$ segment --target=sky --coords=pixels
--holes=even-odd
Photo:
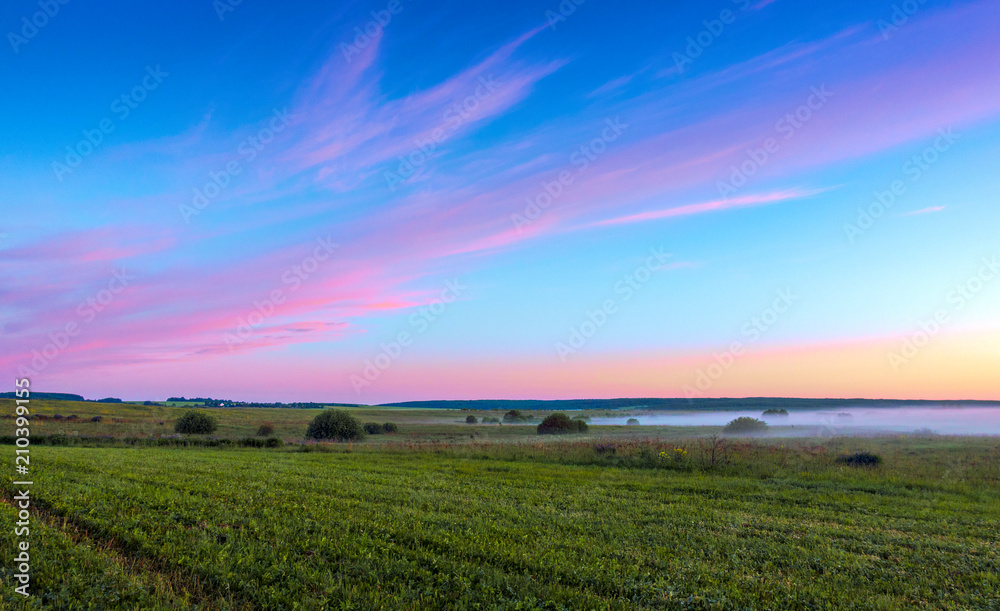
[[[333,401],[368,404],[421,399],[783,396],[960,399],[1000,399],[1000,211],[996,196],[1000,180],[1000,3],[987,1],[806,3],[789,0],[748,0],[686,3],[377,1],[353,3],[182,0],[162,5],[15,0],[0,7],[0,78],[6,86],[0,101],[0,364],[9,379],[29,377],[35,390],[138,400],[183,395],[259,401]]]

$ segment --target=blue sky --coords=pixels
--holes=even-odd
[[[431,398],[769,395],[996,398],[1000,291],[987,262],[998,254],[996,194],[1000,100],[996,6],[988,2],[865,3],[723,2],[671,6],[660,3],[426,3],[403,0],[349,5],[181,2],[165,6],[64,4],[48,17],[38,3],[12,2],[0,10],[7,37],[0,72],[13,93],[0,98],[5,125],[0,151],[4,214],[0,255],[3,364],[14,375],[28,375],[43,389],[145,398],[179,394],[363,402]],[[651,248],[671,258],[628,294],[618,284],[646,266]],[[858,216],[898,180],[894,205],[863,230]],[[795,303],[757,334],[745,332],[779,297],[791,290]],[[615,309],[579,346],[570,346],[573,333],[610,299]],[[707,383],[694,383],[736,343],[743,349]],[[931,334],[920,325],[941,310],[949,321]],[[464,286],[453,301],[437,303],[449,281]],[[124,270],[136,279],[112,292],[109,283]],[[959,301],[948,297],[971,281],[977,292]],[[339,244],[316,261],[318,239]],[[900,361],[901,350],[914,338],[923,345]],[[399,333],[411,333],[411,345],[394,348]],[[86,300],[105,300],[91,320]],[[415,324],[432,305],[441,312]],[[740,166],[752,175],[733,183]]]

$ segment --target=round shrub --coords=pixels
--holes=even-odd
[[[188,411],[178,419],[175,425],[175,432],[183,434],[206,434],[214,432],[217,428],[217,419],[212,415],[201,411],[193,410]]]
[[[766,422],[750,417],[739,417],[729,422],[724,428],[724,432],[728,434],[750,434],[763,432],[768,428]]]
[[[387,422],[383,424],[383,431],[388,434],[393,434],[397,432],[398,428],[396,424],[391,422]]]
[[[629,425],[639,425],[640,423],[638,419],[634,418],[629,418],[626,424]]]
[[[365,439],[365,432],[360,423],[353,417],[345,411],[333,409],[329,409],[322,412],[311,421],[306,432],[306,438],[323,440],[328,439],[341,441]]]
[[[362,425],[366,434],[373,435],[378,435],[383,433],[383,427],[381,424],[373,422],[367,422]]]
[[[478,423],[478,419],[473,415],[468,415],[465,421],[468,424],[476,424]]]
[[[256,435],[264,437],[270,436],[273,432],[273,426],[266,424],[261,424],[257,430]]]
[[[859,452],[854,454],[840,456],[836,459],[836,463],[851,466],[872,467],[882,464],[882,459],[879,455],[867,452]]]
[[[273,448],[282,447],[284,442],[278,438],[271,437],[265,440],[265,447],[269,448]]]
[[[555,413],[545,418],[537,427],[537,431],[539,435],[550,434],[560,434],[581,433],[587,431],[588,425],[583,420],[574,420],[564,413]]]
[[[93,422],[100,422],[104,419],[100,416],[95,416],[91,418],[92,423]]]
[[[503,417],[503,422],[522,422],[526,420],[526,418],[519,410],[513,409],[505,413]]]

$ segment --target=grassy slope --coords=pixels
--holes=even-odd
[[[34,492],[47,509],[53,539],[65,529],[85,542],[83,553],[65,554],[60,545],[43,545],[37,554],[49,583],[59,583],[63,575],[88,575],[115,588],[116,570],[96,576],[99,561],[113,568],[138,558],[148,570],[123,572],[122,580],[161,582],[158,595],[179,603],[187,591],[202,608],[290,608],[294,601],[310,609],[349,600],[356,608],[508,608],[546,604],[551,608],[853,608],[864,609],[997,608],[1000,519],[995,440],[893,440],[850,444],[889,444],[886,466],[872,472],[835,466],[828,455],[800,450],[755,448],[735,458],[754,462],[715,473],[559,463],[575,451],[572,444],[420,451],[378,451],[315,453],[177,449],[35,448],[33,455],[39,483]],[[0,555],[8,558],[11,534],[3,532]],[[86,545],[105,550],[106,558],[88,551]]]

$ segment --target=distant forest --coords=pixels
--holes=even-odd
[[[447,400],[413,401],[382,404],[378,407],[426,409],[485,410],[617,410],[636,409],[659,410],[700,410],[733,411],[774,409],[799,410],[834,409],[852,407],[887,408],[910,407],[1000,407],[1000,401],[960,400],[908,400],[844,398],[840,399],[818,399],[753,397],[749,398],[644,398],[541,400]],[[347,407],[367,407],[366,405],[331,402],[322,403],[314,402],[248,402],[198,397],[191,398],[169,397],[166,402],[183,402],[200,403],[207,407],[228,407],[317,409],[332,405]],[[29,398],[41,400],[87,401],[78,394],[32,392]],[[0,393],[0,398],[15,398],[15,392]],[[95,401],[120,403],[120,399],[106,398]]]
[[[414,401],[382,404],[386,407],[463,409],[461,410],[612,410],[635,409],[662,410],[708,410],[729,411],[752,410],[775,408],[791,409],[833,409],[849,407],[870,407],[875,408],[918,407],[1000,406],[1000,401],[969,401],[846,399],[755,398],[697,398],[691,399],[675,398],[538,400],[460,400]]]

